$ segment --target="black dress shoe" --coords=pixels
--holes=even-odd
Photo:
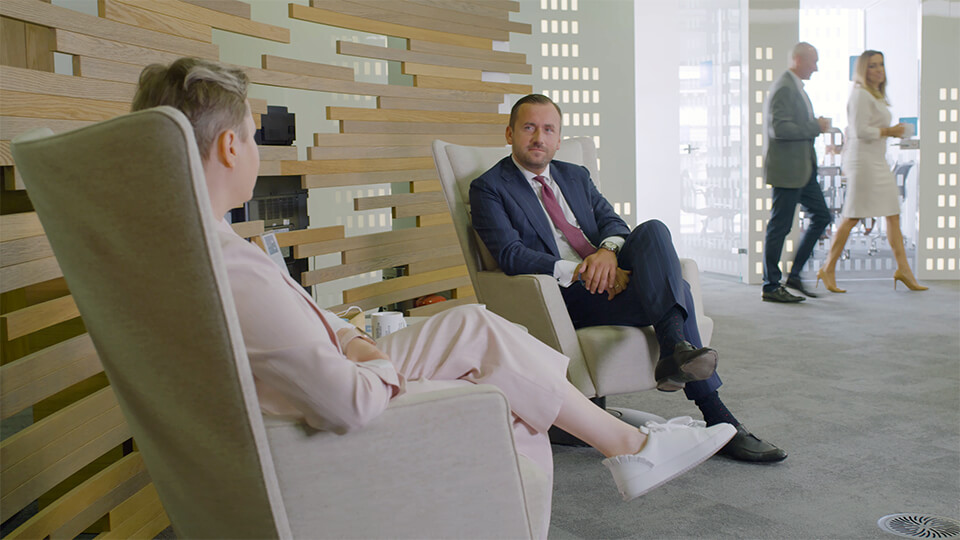
[[[771,292],[762,291],[762,300],[767,301],[783,303],[796,303],[804,301],[804,297],[794,295],[785,290],[782,286]]]
[[[749,462],[764,462],[769,463],[782,461],[787,458],[787,453],[774,445],[764,441],[754,435],[742,424],[737,427],[737,434],[718,452],[735,460]]]
[[[707,347],[695,348],[689,342],[681,341],[675,345],[672,354],[659,360],[655,369],[655,375],[658,390],[669,392],[677,391],[683,388],[687,382],[703,380],[709,378],[715,371],[718,359],[718,355],[716,351]]]
[[[788,288],[795,290],[808,297],[814,298],[818,295],[804,288],[801,279],[791,277],[786,280],[785,285]]]

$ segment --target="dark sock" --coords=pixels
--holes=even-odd
[[[673,353],[674,346],[678,343],[685,340],[683,332],[683,328],[684,320],[682,311],[676,306],[673,306],[654,326],[655,331],[660,348],[660,357],[663,358]]]
[[[739,422],[726,407],[720,399],[717,390],[711,393],[695,400],[695,404],[700,408],[707,426],[715,425],[721,423],[729,423],[735,427],[739,426]]]

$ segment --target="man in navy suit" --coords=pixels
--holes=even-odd
[[[513,107],[505,136],[513,152],[471,183],[470,196],[473,226],[507,275],[528,273],[552,275],[557,279],[568,311],[576,328],[600,325],[654,326],[662,355],[655,369],[658,389],[665,391],[683,390],[700,408],[708,425],[729,422],[739,431],[722,452],[737,460],[767,462],[785,460],[786,452],[754,436],[734,418],[718,396],[717,351],[701,345],[690,287],[682,277],[679,260],[666,225],[654,219],[641,224],[632,231],[597,190],[585,167],[552,160],[560,145],[561,111],[548,97],[534,93],[519,100]]]

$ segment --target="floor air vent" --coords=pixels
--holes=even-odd
[[[960,539],[960,521],[944,517],[910,513],[899,513],[882,517],[877,523],[881,530],[903,537],[927,539]]]

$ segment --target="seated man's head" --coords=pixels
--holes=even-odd
[[[562,114],[558,106],[549,98],[540,94],[531,94],[522,98],[515,103],[511,111],[509,124],[506,130],[506,141],[511,144],[514,158],[521,166],[533,173],[540,174],[546,170],[560,146]]]
[[[259,167],[259,153],[253,137],[256,129],[247,100],[248,77],[243,71],[214,62],[195,58],[182,58],[167,66],[155,64],[146,67],[141,74],[132,107],[134,111],[165,105],[179,109],[191,122],[203,165],[213,207],[218,217],[251,198]]]

